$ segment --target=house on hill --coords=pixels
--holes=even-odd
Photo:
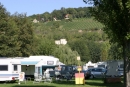
[[[36,18],[35,20],[34,18],[33,23],[39,23],[39,22]]]
[[[66,39],[59,39],[61,40],[57,40],[56,39],[55,44],[60,45],[60,44],[64,45],[68,44],[67,43]]]
[[[69,19],[69,14],[66,14],[65,17],[65,19]]]

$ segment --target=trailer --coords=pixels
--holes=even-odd
[[[84,69],[86,70],[92,68],[96,68],[97,67],[97,63],[93,63],[90,61],[84,65]],[[85,68],[85,66],[86,66],[86,67]]]
[[[7,58],[4,58],[0,59],[0,81],[15,81],[19,79],[19,74],[21,71],[21,63],[19,59]]]
[[[59,59],[52,56],[32,56],[25,58],[21,59],[21,68],[22,70],[20,71],[25,72],[25,78],[30,77],[30,78],[34,78],[34,74],[36,70],[36,66],[39,66],[40,63],[40,67],[43,69],[44,69],[48,68],[52,66],[52,67],[59,63]]]
[[[55,67],[58,67],[59,65],[59,59],[58,58],[48,57],[47,58],[41,59],[42,60],[38,62],[35,66],[35,73],[39,73],[37,74],[43,76],[44,75],[44,71],[46,71],[48,69],[49,70],[51,75],[49,75],[53,77],[54,75],[54,71]]]
[[[97,62],[97,67],[101,67],[107,69],[107,62]]]

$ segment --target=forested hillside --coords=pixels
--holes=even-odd
[[[99,61],[103,61],[111,59],[116,59],[121,57],[120,52],[121,54],[121,49],[117,49],[117,45],[115,44],[110,44],[106,34],[102,31],[103,27],[104,26],[100,23],[94,20],[89,11],[89,8],[85,7],[75,8],[70,8],[64,9],[66,8],[61,8],[61,10],[55,10],[51,13],[46,12],[42,14],[37,15],[33,15],[29,17],[26,16],[26,14],[22,14],[16,13],[12,15],[9,14],[3,6],[4,5],[0,5],[0,12],[2,12],[0,15],[0,23],[1,21],[0,28],[0,50],[0,56],[3,57],[14,57],[19,56],[23,57],[33,55],[51,55],[56,57],[60,59],[60,61],[66,64],[77,64],[77,59],[76,61],[77,56],[81,56],[81,62],[84,63],[90,61],[95,62]],[[59,40],[62,39],[66,39],[68,44],[64,45],[59,45],[55,44],[55,40]],[[34,22],[34,19],[36,19],[36,22]],[[69,14],[67,17],[65,16]]]

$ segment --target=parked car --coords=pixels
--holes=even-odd
[[[90,78],[104,78],[105,74],[107,71],[105,68],[100,67],[96,68],[92,68],[87,70],[90,71],[91,75]]]
[[[85,79],[89,79],[91,76],[91,72],[87,70],[83,70],[80,72],[83,72],[85,76]]]
[[[59,70],[55,70],[55,74],[60,78],[64,79],[68,79],[69,76],[69,79],[72,79],[74,72],[73,66],[69,65],[61,65],[61,69]]]

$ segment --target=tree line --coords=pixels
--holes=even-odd
[[[44,21],[42,22],[49,21],[53,21],[54,19],[52,18],[56,18],[57,20],[61,20],[65,19],[65,18],[67,14],[70,19],[81,18],[86,18],[91,17],[91,15],[89,11],[89,8],[91,7],[86,7],[72,8],[67,8],[61,7],[61,9],[60,10],[56,10],[56,9],[51,12],[52,13],[46,12],[45,12],[42,14],[35,14],[31,16],[29,16],[32,20],[35,19],[37,19],[39,21]]]

